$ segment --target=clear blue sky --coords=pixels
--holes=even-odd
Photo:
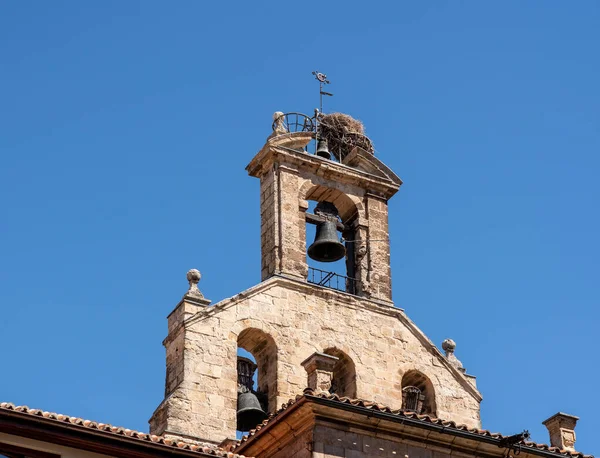
[[[311,70],[325,71],[332,82],[325,110],[346,112],[362,120],[381,157],[406,182],[390,206],[394,299],[438,346],[446,336],[457,341],[457,353],[483,393],[483,427],[508,434],[530,429],[536,441],[549,442],[541,421],[560,410],[579,416],[577,449],[600,455],[597,441],[600,367],[598,354],[600,227],[598,173],[600,169],[600,4],[595,1],[417,2],[281,2],[35,1],[0,1],[0,232],[2,400],[145,430],[149,416],[163,398],[165,318],[186,290],[185,272],[194,266],[204,274],[199,288],[215,303],[260,281],[258,183],[243,170],[270,132],[271,116],[275,110],[311,112],[318,102]]]

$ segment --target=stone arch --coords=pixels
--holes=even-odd
[[[332,393],[342,396],[353,398],[357,397],[357,380],[355,364],[348,354],[336,347],[329,347],[324,350],[323,353],[337,357],[338,361],[334,367],[333,372],[332,388],[331,389]]]
[[[325,184],[317,184],[313,181],[307,180],[300,187],[300,206],[305,212],[309,207],[308,201],[320,202],[328,202],[334,205],[341,221],[345,224],[346,229],[341,232],[342,237],[349,242],[344,242],[346,251],[345,256],[345,266],[339,265],[332,267],[317,267],[317,271],[311,271],[310,266],[307,270],[307,278],[310,282],[340,290],[352,294],[361,295],[361,288],[357,279],[357,272],[359,259],[355,250],[356,245],[354,241],[358,238],[355,227],[357,222],[364,222],[364,206],[360,198],[356,195],[342,192],[341,190],[330,187]],[[300,224],[299,241],[307,252],[313,241],[307,239],[310,223]],[[333,277],[326,277],[331,269],[337,275]],[[320,283],[325,279],[326,283]],[[334,279],[329,283],[330,278]],[[304,213],[301,218],[304,219]]]
[[[359,197],[346,194],[339,190],[322,185],[316,184],[311,181],[307,181],[300,187],[299,198],[305,200],[311,200],[319,202],[326,201],[333,203],[336,207],[343,222],[346,223],[364,213],[364,206]]]
[[[402,378],[403,404],[402,408],[406,410],[414,410],[421,414],[436,415],[436,406],[435,391],[431,380],[421,372],[417,370],[410,370],[405,372]],[[409,399],[413,394],[420,397],[418,404],[419,404],[419,409],[413,407],[406,404],[412,404]],[[418,391],[411,392],[411,388],[416,388]]]
[[[251,354],[255,359],[257,366],[257,390],[265,394],[268,400],[267,411],[272,412],[276,410],[277,402],[277,368],[278,352],[276,343],[272,336],[260,329],[249,327],[244,329],[239,333],[237,341],[238,348],[242,348]]]

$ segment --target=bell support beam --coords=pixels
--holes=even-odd
[[[310,213],[305,213],[306,222],[313,224],[323,223],[327,221],[328,220],[324,217],[319,215],[317,215]],[[345,231],[347,228],[343,223],[339,222],[337,222],[337,230],[341,232]]]

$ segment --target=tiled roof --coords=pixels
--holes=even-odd
[[[308,397],[312,397],[324,399],[342,404],[365,408],[373,411],[384,412],[402,418],[408,418],[418,420],[424,423],[439,425],[447,429],[467,432],[484,437],[489,437],[500,440],[507,437],[499,433],[493,433],[487,430],[469,427],[463,424],[457,424],[453,421],[445,420],[428,415],[420,415],[413,412],[391,409],[390,407],[373,402],[360,399],[354,399],[346,397],[341,397],[335,394],[317,393],[309,389],[305,389],[304,395],[298,395],[295,399],[291,399],[276,412],[272,414],[258,426],[240,439],[237,443],[236,449],[259,433],[265,427],[276,420],[278,416],[300,401]],[[580,452],[564,450],[544,444],[527,441],[521,444],[525,452],[527,448],[545,451],[553,453],[557,455],[575,458],[595,458],[591,455],[586,455]]]
[[[121,427],[113,426],[109,424],[96,422],[75,417],[30,408],[26,406],[16,406],[10,403],[0,403],[0,411],[9,411],[18,413],[24,415],[46,419],[58,423],[65,423],[78,426],[84,429],[91,430],[100,431],[107,434],[107,436],[117,436],[129,438],[139,441],[161,445],[167,448],[185,450],[218,457],[237,458],[245,458],[244,456],[232,453],[208,443],[200,443],[182,438],[177,440],[149,434]]]

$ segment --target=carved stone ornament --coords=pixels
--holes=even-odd
[[[367,253],[367,249],[365,245],[362,245],[358,248],[356,256],[359,260],[362,260],[365,256]]]
[[[273,115],[274,126],[273,133],[268,137],[272,137],[288,133],[288,129],[286,128],[284,123],[285,119],[284,113],[280,111],[276,111]]]
[[[574,429],[579,418],[562,412],[557,413],[543,422],[549,432],[551,446],[560,448],[562,450],[575,451],[574,445],[576,441],[576,435]]]
[[[323,353],[315,352],[308,358],[301,363],[307,373],[307,384],[310,389],[318,393],[329,393],[332,387],[333,371],[335,366],[339,360],[337,357]]]
[[[442,344],[442,347],[446,354],[446,357],[449,363],[461,372],[465,374],[466,370],[463,366],[460,360],[455,356],[454,352],[456,347],[456,343],[451,339],[445,339]]]
[[[189,283],[189,288],[187,292],[186,291],[186,296],[190,296],[196,298],[204,298],[203,294],[200,291],[197,286],[201,278],[201,273],[196,269],[192,269],[187,272],[187,279]]]

